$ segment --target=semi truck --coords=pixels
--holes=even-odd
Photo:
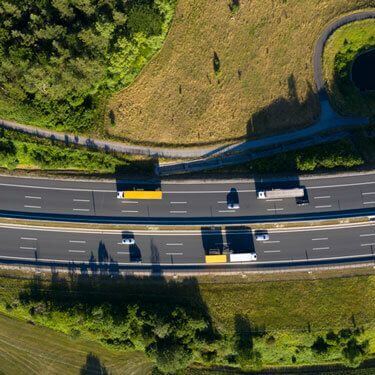
[[[303,188],[289,188],[287,189],[269,189],[261,190],[257,191],[257,198],[260,199],[265,199],[284,198],[297,198],[304,197],[305,193],[305,189]]]
[[[131,190],[129,191],[118,191],[117,194],[117,198],[120,199],[126,199],[130,200],[134,199],[143,200],[161,200],[162,198],[162,191],[158,190],[153,191],[139,190]]]

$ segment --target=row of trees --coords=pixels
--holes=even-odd
[[[288,152],[278,155],[277,158],[273,157],[256,160],[250,163],[251,170],[257,173],[274,173],[286,171],[305,172],[310,172],[321,169],[350,168],[364,164],[364,161],[362,157],[349,140],[343,140],[342,141],[314,146],[301,150]]]
[[[175,0],[147,0],[142,1],[96,0],[5,0],[0,2],[0,97],[4,100],[22,104],[25,112],[29,106],[38,111],[43,122],[53,127],[58,126],[76,130],[87,129],[94,123],[99,112],[101,99],[106,93],[120,88],[131,82],[155,51],[160,48],[173,14]]]

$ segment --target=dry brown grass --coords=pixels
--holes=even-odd
[[[227,0],[179,0],[173,25],[162,49],[131,86],[113,97],[108,106],[108,112],[113,111],[115,126],[106,125],[109,134],[133,142],[154,144],[187,145],[210,143],[273,133],[303,126],[312,122],[318,113],[317,101],[313,91],[312,53],[314,44],[324,26],[335,18],[346,13],[375,5],[373,0],[240,0],[240,10],[234,16],[229,9]],[[220,59],[221,72],[215,75],[213,64],[214,51]]]

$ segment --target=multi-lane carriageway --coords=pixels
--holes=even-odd
[[[352,216],[360,214],[372,214],[375,210],[375,173],[333,176],[296,180],[265,182],[243,181],[212,182],[208,181],[196,182],[183,181],[177,182],[163,182],[159,185],[145,185],[117,182],[62,181],[57,180],[5,177],[0,177],[0,215],[6,216],[77,221],[114,222],[148,224],[188,224],[245,223],[284,220],[313,219]],[[295,199],[280,199],[260,200],[256,199],[256,190],[265,187],[305,186],[310,202],[308,206],[297,206]],[[123,200],[116,198],[116,191],[144,187],[151,189],[159,187],[163,192],[163,199],[159,201]],[[232,189],[238,195],[240,207],[237,211],[228,209],[227,204],[228,195]]]
[[[117,199],[117,191],[140,187],[129,183],[77,181],[19,178],[6,176],[0,177],[0,214],[5,217],[15,217],[75,221],[87,221],[156,224],[195,224],[195,231],[178,230],[168,231],[164,229],[127,232],[95,231],[11,226],[2,224],[0,228],[0,260],[8,262],[26,262],[53,263],[121,266],[139,269],[159,265],[166,269],[179,267],[192,270],[202,269],[206,254],[213,249],[236,252],[256,252],[258,260],[247,264],[236,264],[236,267],[276,267],[349,262],[374,261],[375,233],[375,221],[362,225],[315,227],[279,231],[269,230],[269,241],[255,241],[251,223],[265,221],[337,217],[374,215],[375,209],[375,173],[302,179],[298,181],[258,182],[251,181],[203,182],[167,182],[159,184],[164,194],[161,201],[141,201]],[[294,199],[256,200],[256,189],[270,187],[302,186],[306,188],[310,203],[306,206],[298,206]],[[234,189],[238,195],[240,207],[237,211],[227,208],[227,194]],[[121,244],[121,240],[126,237],[133,237],[137,243],[130,246]],[[220,229],[211,226],[216,223],[221,223]]]
[[[135,231],[130,233],[113,231],[85,231],[77,229],[67,229],[0,226],[0,260],[11,262],[38,262],[43,263],[87,265],[129,266],[139,270],[143,267],[160,266],[190,267],[197,269],[204,264],[206,250],[212,248],[228,248],[234,251],[256,252],[258,260],[245,265],[249,267],[279,267],[295,265],[374,261],[375,237],[375,223],[368,224],[302,228],[286,230],[269,230],[269,241],[255,241],[253,231],[248,227],[239,229],[229,228],[222,230],[211,230],[205,227],[200,231]],[[130,236],[135,239],[135,245],[122,245],[121,239]]]

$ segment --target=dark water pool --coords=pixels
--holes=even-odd
[[[353,64],[352,71],[352,79],[355,85],[362,91],[366,91],[375,90],[375,49],[371,50],[358,56]]]

